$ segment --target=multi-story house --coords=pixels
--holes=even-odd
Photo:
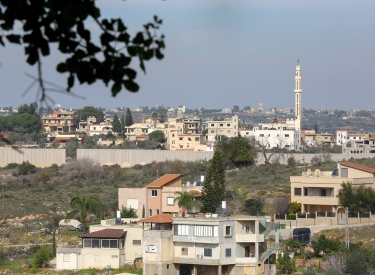
[[[77,129],[77,131],[82,132],[87,132],[89,128],[87,126],[91,124],[95,124],[97,121],[96,117],[92,116],[90,116],[85,120],[83,120],[79,121],[79,125]]]
[[[291,188],[291,200],[301,204],[301,212],[320,215],[322,216],[331,215],[331,217],[336,217],[336,213],[343,210],[340,206],[337,196],[343,182],[347,182],[351,183],[355,186],[363,185],[375,188],[375,169],[349,162],[340,162],[333,171],[321,171],[319,170],[303,172],[301,176],[290,176]]]
[[[227,118],[223,120],[217,121],[211,120],[206,122],[207,124],[207,140],[211,141],[215,141],[219,136],[225,136],[230,138],[234,137],[238,137],[238,117],[237,115],[235,116],[230,117],[232,118]]]
[[[41,120],[44,128],[47,133],[57,134],[61,134],[71,132],[75,132],[78,126],[78,117],[77,112],[71,111],[60,110],[56,110],[47,116],[42,116]]]
[[[198,216],[186,218],[172,218],[164,214],[151,217],[138,221],[145,223],[152,223],[155,230],[145,231],[143,237],[145,249],[144,260],[144,275],[154,274],[207,275],[211,274],[230,275],[261,274],[264,269],[263,262],[268,255],[266,250],[265,237],[269,232],[267,223],[262,218],[253,216],[218,216],[212,217]]]
[[[142,211],[144,206],[146,218],[159,214],[166,213],[179,212],[180,208],[175,200],[178,195],[176,192],[181,192],[185,191],[192,192],[197,195],[200,195],[203,184],[202,182],[198,182],[182,184],[182,174],[166,174],[142,188],[119,188],[118,195],[119,210],[123,207],[131,207],[136,210],[138,216],[142,218]]]
[[[276,123],[259,124],[259,126],[253,128],[253,132],[255,140],[258,146],[262,146],[266,148],[274,148],[278,147],[282,148],[286,147],[292,150],[298,150],[301,145],[301,140],[300,131],[296,130],[294,124],[294,120],[286,120],[285,123],[280,123],[274,122]]]
[[[103,134],[108,134],[110,131],[113,135],[114,134],[112,124],[106,123],[94,123],[92,124],[87,124],[87,129],[86,131],[88,136],[93,136]]]

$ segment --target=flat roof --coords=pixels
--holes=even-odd
[[[80,237],[83,238],[106,238],[119,239],[123,238],[126,234],[127,232],[121,229],[111,229],[107,228],[109,229],[105,229],[90,233],[85,234]]]

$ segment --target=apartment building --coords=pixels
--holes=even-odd
[[[336,145],[342,145],[342,153],[347,154],[370,154],[375,153],[375,132],[367,132],[369,133],[361,132],[355,132],[344,130],[336,130]]]
[[[114,134],[112,124],[106,123],[94,123],[92,124],[87,124],[87,128],[86,132],[88,136],[93,136],[103,134],[107,135],[110,131],[113,135]]]
[[[47,116],[42,116],[41,120],[44,128],[47,133],[56,134],[61,134],[69,132],[75,132],[78,126],[78,116],[77,112],[61,110],[56,110]]]
[[[207,124],[207,140],[210,141],[214,141],[220,136],[225,136],[229,138],[236,137],[238,137],[239,132],[238,131],[238,124],[239,120],[237,115],[230,117],[223,120],[217,120],[219,121],[211,120],[206,122]]]
[[[292,150],[298,150],[301,146],[301,139],[300,132],[294,128],[294,120],[286,120],[285,123],[278,123],[277,121],[274,123],[259,124],[258,126],[253,128],[253,134],[256,141],[259,146],[263,146],[266,148],[275,148],[279,147],[283,148],[286,147]]]
[[[312,214],[329,212],[333,218],[335,216],[340,207],[337,195],[343,182],[349,182],[356,186],[363,185],[375,188],[375,169],[349,162],[340,162],[333,171],[321,171],[319,170],[303,172],[301,176],[290,176],[291,190],[291,201],[295,201],[301,204],[301,212],[311,213]]]
[[[262,218],[251,216],[220,216],[212,217],[198,216],[186,218],[172,218],[162,214],[138,221],[145,223],[153,223],[153,230],[145,231],[143,237],[145,247],[144,262],[144,275],[154,274],[207,275],[215,274],[220,275],[250,275],[261,274],[264,269],[263,262],[267,256],[265,237],[268,233],[266,224]]]

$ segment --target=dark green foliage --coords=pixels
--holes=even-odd
[[[375,210],[375,191],[371,187],[367,187],[362,185],[358,186],[354,186],[348,182],[340,184],[342,188],[339,191],[337,196],[339,200],[340,205],[345,206],[343,207],[348,207],[350,211],[361,212],[367,212]]]
[[[248,139],[241,137],[235,137],[226,141],[222,141],[217,145],[222,152],[224,161],[226,166],[246,166],[250,165],[254,163],[254,157],[256,153],[255,149],[251,146]]]
[[[16,133],[23,133],[21,134],[38,132],[42,129],[42,125],[39,118],[35,115],[34,115],[27,113],[23,113],[21,114],[16,114],[8,116],[0,116],[0,131],[10,131]]]
[[[127,108],[126,111],[125,122],[125,126],[130,126],[134,124],[133,118],[131,112],[129,108]]]
[[[160,130],[158,130],[151,132],[148,136],[148,140],[154,141],[158,142],[163,143],[166,141],[165,137],[164,132]]]
[[[162,123],[166,122],[168,117],[167,116],[167,112],[163,105],[160,107],[159,108],[158,119],[160,123]]]
[[[277,265],[276,263],[277,270],[281,271],[284,273],[289,274],[295,271],[296,271],[296,269],[295,260],[290,258],[289,256],[289,252],[285,251],[284,251],[282,256],[281,254],[277,260]]]
[[[112,123],[113,131],[116,133],[120,133],[122,129],[121,123],[118,116],[116,115],[118,114],[114,114],[113,120]]]
[[[33,173],[37,172],[36,171],[36,166],[32,164],[27,161],[25,162],[23,162],[18,168],[18,173],[21,175],[25,175]]]
[[[145,218],[145,207],[143,204],[142,213],[142,218]]]
[[[202,190],[202,203],[203,205],[201,209],[202,213],[215,213],[216,209],[225,198],[225,173],[222,154],[219,150],[215,151],[215,152],[208,169]]]
[[[126,207],[122,207],[121,214],[121,218],[138,218],[138,217],[134,209],[131,206],[128,210]]]
[[[301,247],[301,243],[299,241],[292,239],[294,238],[290,238],[284,242],[284,246],[287,251],[295,251],[295,252],[299,250]]]
[[[257,198],[245,200],[245,211],[246,211],[248,215],[255,216],[259,215],[257,214],[262,214],[264,205],[264,201],[262,198],[258,197]]]
[[[52,257],[55,257],[56,255],[56,236],[55,231],[53,231],[52,236]]]
[[[77,111],[79,119],[79,120],[83,120],[86,121],[88,117],[95,117],[97,122],[102,122],[104,118],[104,114],[103,111],[92,106],[85,106],[84,108]]]
[[[361,251],[351,252],[346,259],[345,274],[352,275],[368,275],[369,273],[369,268],[370,266],[369,261],[370,261],[368,252],[363,250]]]
[[[67,157],[76,158],[76,151],[79,146],[79,145],[77,140],[70,140],[66,143],[65,147],[66,151],[66,155]]]
[[[43,267],[47,267],[48,263],[53,257],[53,253],[49,250],[46,248],[42,247],[35,253],[32,265],[37,268]]]
[[[20,165],[16,163],[10,163],[6,165],[5,168],[6,169],[13,169],[18,167]]]
[[[315,255],[319,255],[322,251],[325,254],[329,254],[333,252],[344,251],[345,249],[345,244],[336,239],[329,239],[323,234],[319,235],[319,236],[317,241],[312,241],[311,244],[312,247]]]
[[[98,1],[88,0],[77,1],[73,0],[60,1],[56,0],[48,1],[2,1],[0,12],[1,23],[0,30],[4,35],[0,37],[0,44],[5,46],[5,38],[10,43],[23,45],[27,63],[31,65],[41,65],[41,58],[50,55],[50,48],[58,47],[58,51],[67,57],[55,67],[58,72],[67,74],[67,92],[73,87],[76,80],[81,84],[85,83],[90,84],[101,80],[105,85],[112,84],[111,92],[113,97],[123,89],[133,92],[139,91],[139,87],[135,80],[137,72],[130,67],[133,58],[139,61],[139,68],[145,73],[145,62],[153,58],[163,59],[162,51],[165,47],[163,34],[159,37],[156,33],[163,21],[154,15],[153,21],[143,25],[143,30],[131,36],[122,19],[101,18],[100,9],[96,6]],[[88,25],[95,24],[99,32],[98,37],[92,39],[92,34]],[[45,100],[45,93],[44,86],[41,86],[42,90],[41,100]],[[22,31],[19,31],[20,25],[14,22],[21,22]]]
[[[287,162],[288,166],[293,168],[296,167],[297,163],[294,157],[289,157],[287,160]]]

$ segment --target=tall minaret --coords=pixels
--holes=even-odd
[[[301,81],[302,77],[301,76],[300,59],[298,55],[296,68],[295,83],[295,87],[294,91],[295,95],[295,130],[301,131],[301,125],[302,109],[301,98],[302,94]]]

